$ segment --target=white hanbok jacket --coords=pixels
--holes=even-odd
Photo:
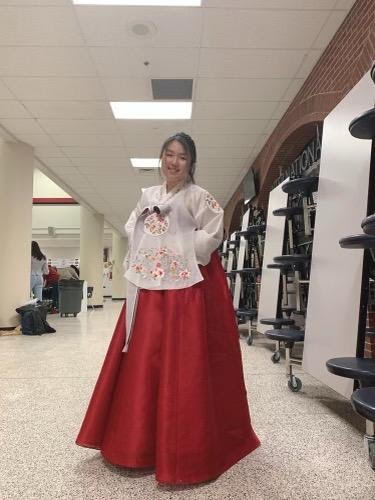
[[[183,183],[167,193],[165,184],[144,189],[140,200],[125,226],[129,241],[129,250],[125,263],[126,270],[125,276],[128,281],[127,308],[127,338],[125,349],[127,351],[135,316],[138,293],[139,289],[160,290],[187,288],[204,279],[197,265],[208,265],[212,253],[221,243],[223,235],[223,210],[216,201],[206,190],[192,183]]]

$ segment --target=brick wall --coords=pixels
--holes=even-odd
[[[272,184],[279,174],[279,167],[290,165],[301,150],[315,135],[316,125],[321,123],[330,111],[334,108],[369,69],[375,57],[375,0],[357,0],[353,7],[300,90],[259,154],[255,160],[249,167],[254,170],[259,186],[259,194],[254,202],[260,207],[267,208],[269,191]],[[242,197],[242,183],[225,208],[225,227],[227,232],[231,224],[236,226],[236,221],[232,221],[232,217],[238,202]]]

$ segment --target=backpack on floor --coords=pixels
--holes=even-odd
[[[56,330],[49,325],[46,319],[47,313],[47,309],[45,306],[36,304],[29,304],[16,309],[16,312],[21,315],[21,327],[23,335],[41,335],[45,333],[54,333]]]

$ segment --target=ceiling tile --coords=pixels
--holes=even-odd
[[[117,132],[114,120],[63,120],[43,119],[37,120],[43,128],[51,134],[111,134]]]
[[[323,28],[319,34],[312,47],[319,49],[323,49],[327,46],[342,23],[347,15],[347,11],[333,11],[329,17]]]
[[[41,147],[36,147],[34,150],[35,155],[39,158],[43,160],[44,158],[51,157],[56,157],[54,158],[62,157],[66,157],[61,149],[55,146],[43,146]]]
[[[198,67],[199,55],[199,49],[187,48],[182,49],[176,48],[166,48],[162,49],[152,48],[143,48],[91,47],[91,52],[97,68],[98,74],[103,77],[133,77],[140,78],[144,77],[175,78],[192,78],[196,76]],[[146,67],[144,62],[149,62]]]
[[[323,51],[321,50],[311,50],[306,56],[303,61],[303,62],[296,75],[297,78],[307,78],[318,61]]]
[[[225,158],[230,159],[232,158],[237,159],[242,158],[244,159],[248,157],[252,147],[246,148],[239,148],[241,147],[235,148],[231,147],[231,148],[227,147],[223,148],[205,147],[204,148],[200,148],[199,153],[199,157],[203,159],[204,158]]]
[[[133,174],[131,170],[132,167],[127,167],[127,162],[123,160],[123,164],[121,168],[115,167],[111,167],[107,160],[103,160],[101,167],[91,168],[93,167],[77,167],[78,171],[84,175],[90,176],[93,175],[98,175],[102,173],[106,175],[111,178],[112,185],[117,186],[119,178],[124,175],[125,175],[127,179],[130,175],[131,178]],[[100,189],[100,185],[98,185],[98,189]]]
[[[0,0],[0,5],[5,6],[5,5],[12,6],[68,6],[72,4],[72,0]]]
[[[279,119],[271,119],[267,125],[264,131],[266,133],[272,133],[272,132],[275,128],[279,122]]]
[[[12,94],[3,82],[0,79],[0,99],[13,99],[14,97]]]
[[[72,167],[66,167],[60,166],[62,167],[52,167],[52,170],[58,175],[63,176],[67,176],[79,173],[76,168]]]
[[[13,100],[0,100],[0,118],[33,118],[23,105],[19,101]]]
[[[232,134],[227,135],[219,134],[201,134],[194,137],[197,148],[199,153],[200,147],[235,147],[237,146],[242,147],[250,147],[255,145],[258,139],[259,135]]]
[[[336,0],[258,0],[203,0],[203,6],[211,8],[215,7],[237,9],[275,9],[279,10],[284,9],[291,10],[289,9],[311,10],[315,9],[317,10],[324,9],[329,10],[333,8]]]
[[[122,131],[123,134],[142,134],[146,135],[153,134],[157,134],[165,137],[165,139],[180,131],[184,131],[188,134],[191,129],[192,120],[117,120],[117,128]]]
[[[334,8],[337,9],[343,9],[350,10],[353,6],[355,4],[356,0],[337,0],[335,5]]]
[[[301,88],[305,80],[300,78],[293,79],[289,87],[283,97],[283,100],[292,101],[297,94]]]
[[[125,101],[130,100],[134,101],[141,100],[152,100],[151,78],[145,77],[143,78],[103,78],[102,81],[103,87],[107,96],[110,101]]]
[[[38,76],[62,76],[66,77],[73,76],[95,76],[96,72],[87,49],[78,47],[71,48],[61,47],[0,47],[0,73],[3,77],[10,76],[25,76],[29,77]]]
[[[50,136],[54,143],[58,146],[79,146],[83,147],[92,146],[94,149],[98,147],[122,147],[123,145],[122,139],[119,135],[109,134],[102,134],[98,135],[92,134],[63,134],[55,134]]]
[[[201,160],[200,154],[200,150],[198,150],[198,171],[202,170],[204,172],[213,170],[217,169],[220,176],[223,169],[232,169],[234,170],[241,167],[243,164],[244,160],[240,158],[231,158],[230,161],[226,158],[202,158]]]
[[[13,94],[18,98],[22,100],[41,100],[64,101],[71,101],[78,100],[82,101],[99,100],[105,100],[105,95],[99,79],[95,78],[42,78],[36,77],[32,78],[24,77],[23,78],[17,77],[5,77],[3,80]]]
[[[156,147],[160,149],[162,145],[167,138],[167,135],[163,134],[156,133],[144,134],[131,134],[125,133],[127,134],[123,134],[124,144],[125,142],[126,147],[132,147],[136,146],[137,147],[141,146],[148,147]]]
[[[199,77],[206,77],[255,78],[292,78],[300,66],[307,51],[299,50],[262,50],[240,49],[210,49],[202,48],[199,69]]]
[[[195,101],[205,100],[203,101],[232,101],[236,100],[241,101],[268,100],[278,100],[282,98],[291,81],[290,79],[283,78],[267,79],[240,79],[226,78],[222,79],[218,78],[200,78],[196,80]]]
[[[269,101],[228,102],[204,102],[200,101],[193,104],[193,119],[246,119],[250,116],[254,119],[267,119],[271,117],[278,104],[277,102]]]
[[[92,6],[84,6],[75,8],[85,38],[89,46],[115,46],[138,47],[142,46],[163,47],[185,47],[198,46],[201,35],[202,15],[202,9],[186,8],[179,7],[175,8],[151,7],[133,7],[119,8],[109,6],[105,9]],[[149,34],[142,37],[134,34],[132,27],[141,24],[149,28]]]
[[[310,48],[320,31],[330,11],[317,10],[313,11],[293,10],[253,10],[219,9],[204,9],[204,26],[202,40],[202,46],[207,47],[234,48],[254,48],[258,49],[271,48],[279,49]]]
[[[23,103],[32,115],[36,118],[72,119],[113,119],[113,115],[108,102],[102,102],[92,101],[94,102],[77,101],[73,102],[69,101],[24,101]]]
[[[216,133],[231,134],[240,133],[257,134],[262,133],[264,128],[269,121],[265,119],[255,120],[213,120],[194,120],[192,126],[193,134]]]
[[[73,10],[71,6],[63,7],[56,7],[50,6],[47,8],[35,6],[8,6],[0,7],[0,15],[2,28],[0,32],[0,45],[17,46],[27,45],[42,46],[78,46],[84,43],[80,33],[79,25]]]
[[[127,158],[107,158],[109,157],[101,158],[96,157],[90,156],[92,157],[71,157],[70,159],[71,163],[81,169],[81,167],[93,170],[107,166],[108,168],[112,168],[116,167],[120,168],[128,166],[130,169],[130,163]]]
[[[127,150],[129,154],[129,158],[157,158],[159,157],[160,149],[161,145],[159,146],[146,147],[142,146],[127,146]]]
[[[283,102],[280,102],[272,116],[273,119],[281,119],[289,107],[290,106],[290,102],[287,101]]]
[[[61,168],[69,167],[73,167],[72,163],[69,158],[64,157],[58,158],[54,157],[51,157],[43,159],[43,163],[54,170],[58,170]]]
[[[49,135],[43,134],[17,134],[17,136],[19,140],[28,144],[34,147],[51,146],[55,146]]]
[[[32,119],[2,119],[2,124],[7,130],[16,135],[19,133],[22,134],[44,134],[44,130],[39,126],[36,120]]]
[[[80,157],[89,157],[94,156],[97,158],[121,158],[128,157],[127,153],[125,149],[120,147],[105,147],[101,148],[87,147],[62,147],[61,149],[65,154],[66,156],[75,158]]]

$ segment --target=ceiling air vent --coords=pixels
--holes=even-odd
[[[192,100],[192,95],[193,79],[152,79],[151,82],[152,86],[153,98],[155,100]]]

